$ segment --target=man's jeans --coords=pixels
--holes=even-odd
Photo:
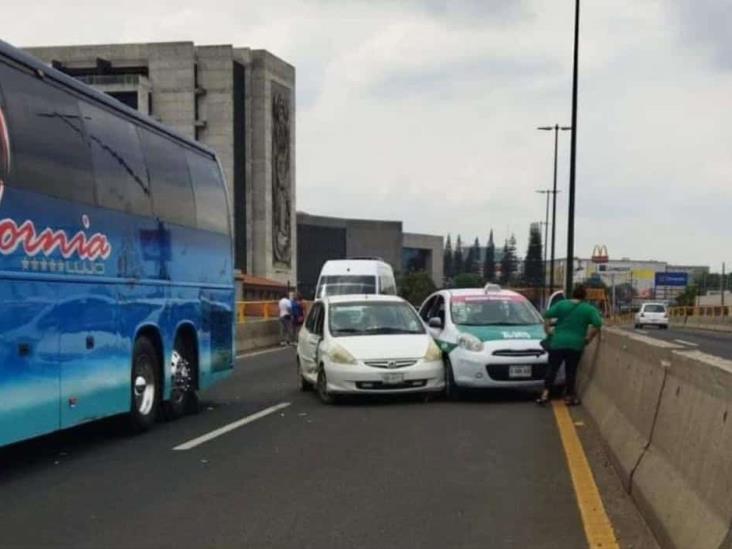
[[[279,318],[280,324],[280,340],[281,344],[288,344],[291,342],[292,324],[291,319],[291,315],[286,315]]]

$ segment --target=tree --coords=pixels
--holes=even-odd
[[[484,265],[484,277],[487,282],[495,282],[496,280],[495,246],[493,236],[493,230],[491,230],[488,242],[486,247],[486,251]]]
[[[699,289],[697,285],[693,284],[687,286],[683,292],[676,297],[676,304],[679,306],[692,306],[696,305],[697,295],[699,295]]]
[[[453,277],[464,272],[464,260],[463,255],[462,244],[460,234],[457,237],[454,253],[453,264]]]
[[[418,308],[426,298],[431,294],[436,291],[436,286],[429,274],[423,271],[407,273],[399,279],[399,295]]]
[[[466,259],[463,268],[463,272],[477,274],[478,268],[478,261],[480,253],[479,244],[477,237],[474,243],[468,250]]]
[[[465,272],[472,273],[480,276],[480,246],[479,239],[476,237],[472,246],[469,253],[470,260],[467,266],[466,264]]]
[[[482,281],[480,275],[473,273],[469,273],[465,272],[460,274],[455,277],[454,282],[454,288],[480,288],[482,285]]]
[[[524,266],[524,281],[530,287],[541,287],[544,276],[543,253],[541,231],[538,223],[532,223],[530,227],[529,240]]]
[[[501,270],[500,283],[503,285],[509,285],[513,280],[517,269],[516,246],[516,240],[514,235],[510,235],[512,236],[504,242],[503,255],[501,262]]]
[[[467,253],[465,255],[462,272],[465,273],[469,273],[472,271],[472,267],[474,262],[474,252],[472,246],[467,249]]]
[[[443,275],[444,279],[448,280],[453,277],[453,253],[451,241],[451,236],[448,234],[445,246],[443,258]]]

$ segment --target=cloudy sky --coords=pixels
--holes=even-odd
[[[268,49],[297,67],[297,163],[298,209],[316,214],[403,220],[406,231],[485,238],[492,227],[498,241],[515,232],[521,249],[525,249],[529,223],[544,219],[544,201],[535,191],[551,185],[553,134],[537,131],[535,126],[570,122],[573,6],[572,0],[386,0],[254,1],[130,0],[114,3],[94,1],[6,0],[3,5],[4,26],[2,38],[17,46],[146,41],[192,40],[200,44],[226,43]],[[728,0],[584,0],[582,15],[578,136],[577,255],[589,256],[595,243],[606,243],[612,257],[652,258],[711,265],[715,271],[724,260],[732,263],[730,206],[732,198],[732,4]],[[569,133],[560,135],[558,231],[558,250],[565,250]]]

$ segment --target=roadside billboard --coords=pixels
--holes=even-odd
[[[655,275],[655,286],[678,287],[686,287],[688,284],[688,273],[684,272],[657,272]]]
[[[656,271],[647,269],[643,270],[632,270],[632,284],[637,298],[644,299],[651,299],[654,297],[655,277]]]

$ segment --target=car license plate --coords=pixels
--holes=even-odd
[[[532,378],[532,365],[513,365],[509,367],[509,378]]]
[[[400,384],[404,382],[404,374],[400,373],[388,373],[383,375],[382,379],[384,384],[388,384],[391,385],[396,384]]]

